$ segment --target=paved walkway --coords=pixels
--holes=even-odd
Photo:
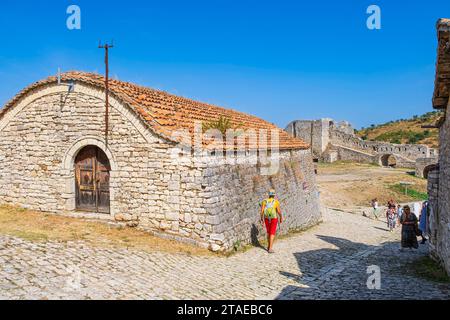
[[[308,231],[277,242],[275,248],[277,253],[270,255],[258,247],[228,258],[220,257],[201,257],[178,254],[154,253],[92,247],[82,243],[34,243],[7,236],[0,235],[0,299],[266,299],[399,299],[422,298],[450,299],[450,286],[430,282],[410,276],[405,264],[426,254],[427,247],[422,245],[417,252],[399,252],[399,228],[393,234],[385,231],[385,224],[347,213],[329,210],[324,216],[324,222]],[[381,289],[368,290],[366,283],[368,276],[367,267],[371,265],[378,265],[381,270]]]

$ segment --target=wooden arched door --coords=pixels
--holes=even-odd
[[[76,198],[76,206],[77,210],[90,211],[102,213],[110,213],[110,190],[109,186],[110,170],[110,163],[105,153],[99,148],[95,146],[86,146],[77,154],[75,161]]]

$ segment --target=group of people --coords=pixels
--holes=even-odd
[[[421,204],[417,203],[415,206],[414,211],[411,210],[410,206],[406,205],[405,206],[397,205],[394,200],[388,200],[386,214],[385,216],[387,225],[390,232],[393,232],[396,227],[401,225],[402,228],[401,233],[401,248],[418,248],[418,242],[417,237],[422,237],[421,244],[423,244],[427,241],[426,237],[428,221],[428,201],[426,201]],[[377,220],[379,220],[379,207],[377,199],[373,199],[371,204],[372,204],[374,215]]]
[[[408,205],[401,206],[392,199],[387,202],[387,208],[385,216],[388,229],[391,233],[401,224],[401,248],[418,248],[418,243],[417,236],[422,238],[421,245],[427,241],[426,236],[429,216],[428,211],[428,200],[421,204],[415,203],[413,212]],[[260,221],[266,227],[267,235],[267,251],[273,254],[273,245],[278,225],[283,222],[283,216],[281,212],[280,204],[276,196],[275,190],[271,189],[268,193],[268,198],[264,199],[260,204]],[[377,199],[373,199],[371,202],[375,218],[379,221],[379,207]]]

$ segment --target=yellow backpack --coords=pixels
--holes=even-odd
[[[264,201],[265,204],[264,215],[266,218],[273,219],[277,218],[277,214],[275,206],[276,202],[276,200],[272,198],[272,199],[269,198]]]

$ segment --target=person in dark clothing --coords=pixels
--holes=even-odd
[[[401,235],[401,248],[408,248],[412,249],[413,248],[417,249],[418,247],[417,235],[418,225],[418,221],[416,216],[411,211],[410,206],[404,206],[402,216],[400,220],[402,226]]]

